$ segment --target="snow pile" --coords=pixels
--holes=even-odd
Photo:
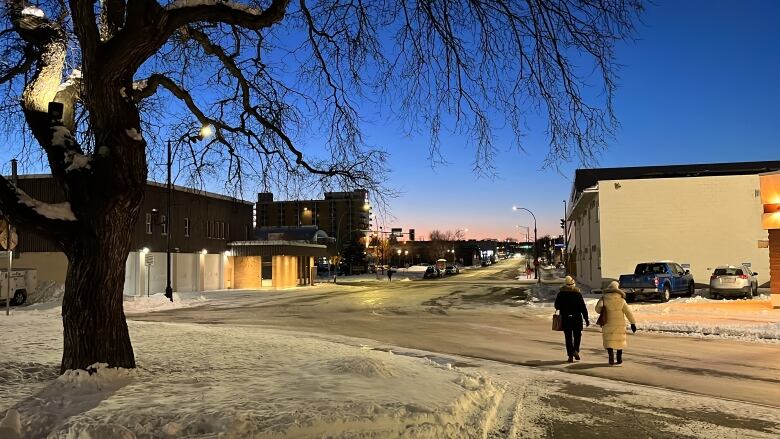
[[[117,386],[118,383],[126,383],[130,381],[134,378],[136,371],[127,369],[117,368],[109,368],[107,363],[96,363],[83,370],[68,370],[62,375],[57,378],[57,384],[63,388],[76,389],[80,392],[85,393],[93,393]]]
[[[162,292],[148,296],[124,296],[124,309],[125,313],[141,313],[198,306],[207,300],[203,295],[193,299],[183,299],[178,293],[174,293],[172,303]]]
[[[35,290],[28,294],[27,303],[30,304],[53,302],[60,300],[64,292],[64,285],[54,281],[41,281],[37,286]]]
[[[441,365],[426,359],[369,349],[311,335],[252,327],[128,322],[139,368],[133,372],[95,364],[90,372],[73,370],[54,380],[42,375],[8,374],[0,391],[0,415],[10,408],[19,412],[23,437],[123,438],[144,437],[429,437],[483,437],[502,397],[503,389],[484,377]],[[25,366],[14,361],[25,360],[56,372],[62,341],[60,321],[58,317],[37,312],[18,312],[13,325],[0,318],[0,329],[15,340],[14,344],[0,344],[0,370],[21,371]]]

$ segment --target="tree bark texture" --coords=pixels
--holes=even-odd
[[[123,308],[123,295],[126,261],[130,248],[131,234],[140,207],[140,195],[132,199],[133,209],[124,209],[125,203],[106,213],[79,232],[67,250],[69,263],[62,309],[64,347],[60,372],[70,369],[86,369],[95,363],[106,363],[111,367],[132,368],[136,366]]]

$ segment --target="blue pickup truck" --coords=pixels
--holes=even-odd
[[[631,302],[639,296],[659,298],[663,302],[667,302],[673,294],[683,295],[689,297],[694,294],[695,284],[693,277],[688,270],[683,269],[678,263],[663,261],[661,262],[649,262],[637,264],[633,274],[621,275],[619,279],[620,288],[626,293],[626,301]]]

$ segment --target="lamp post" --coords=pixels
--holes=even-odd
[[[172,274],[171,251],[171,237],[173,232],[171,228],[172,183],[172,153],[171,140],[167,139],[167,152],[166,169],[167,173],[166,186],[166,214],[165,218],[166,238],[166,281],[165,296],[173,303]],[[203,140],[214,135],[214,128],[210,125],[203,125],[200,129],[198,135],[189,137],[189,141],[199,140]]]
[[[535,216],[532,211],[526,208],[521,207],[513,206],[513,211],[523,210],[529,213],[532,217],[534,221],[534,259],[535,257],[534,265],[535,269],[534,270],[535,277],[540,283],[540,279],[538,275],[539,258],[538,257],[537,234],[537,222]]]
[[[173,303],[173,296],[171,276],[171,239],[172,231],[170,226],[171,220],[171,210],[172,188],[171,174],[172,160],[171,142],[169,138],[167,142],[167,185],[166,187],[167,191],[166,214],[165,222],[166,232],[166,281],[165,296]]]
[[[567,224],[567,204],[566,200],[563,200],[564,207],[563,228],[563,248],[561,254],[561,258],[565,270],[568,264],[566,260],[567,246],[568,233]]]

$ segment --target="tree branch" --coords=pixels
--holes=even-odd
[[[63,244],[68,241],[77,222],[76,218],[67,203],[52,204],[41,202],[32,198],[21,190],[14,187],[12,183],[0,175],[0,210],[11,222],[17,228],[38,234],[59,244],[62,249]]]

